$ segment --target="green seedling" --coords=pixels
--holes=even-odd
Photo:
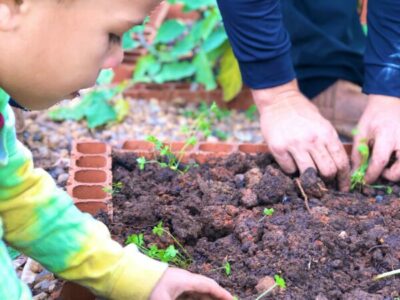
[[[212,135],[216,136],[219,139],[225,141],[228,137],[227,133],[217,129],[213,129],[213,124],[226,118],[230,117],[230,111],[219,108],[217,104],[214,101],[210,107],[204,102],[202,102],[199,107],[197,111],[188,111],[184,112],[184,116],[191,119],[194,119],[193,125],[191,127],[193,128],[184,127],[182,131],[185,133],[190,133],[190,131],[194,131],[202,134],[206,138]]]
[[[160,237],[163,236],[164,233],[171,237],[174,241],[183,251],[185,255],[181,254],[179,250],[173,245],[169,245],[166,249],[161,249],[156,245],[151,245],[148,247],[145,246],[144,238],[144,234],[134,234],[129,236],[124,244],[135,244],[141,252],[150,257],[157,260],[171,264],[175,265],[182,268],[187,268],[191,264],[192,260],[190,256],[187,252],[179,242],[168,230],[163,227],[162,223],[161,221],[158,225],[153,228],[152,233]]]
[[[182,251],[187,257],[188,260],[192,261],[192,257],[191,256],[177,239],[172,235],[168,229],[164,228],[163,223],[161,220],[154,228],[153,226],[152,233],[155,235],[159,237],[161,237],[165,234],[171,238],[175,243]]]
[[[359,187],[367,186],[371,187],[375,189],[382,189],[386,191],[386,194],[391,195],[393,192],[393,188],[389,186],[383,185],[367,185],[365,181],[365,177],[367,170],[369,166],[370,154],[370,150],[366,139],[362,139],[358,147],[358,151],[361,156],[361,166],[352,174],[351,179],[351,189],[352,191]],[[357,134],[357,130],[353,130],[353,134]]]
[[[123,187],[123,183],[121,182],[116,182],[118,183],[113,183],[111,187],[105,187],[102,189],[104,192],[113,196],[121,192],[121,191]]]
[[[277,287],[282,288],[280,289],[285,289],[286,287],[286,283],[284,279],[280,276],[279,275],[275,275],[274,278],[275,282],[273,286],[272,286],[264,292],[258,296],[255,300],[259,300],[261,299],[270,293]]]
[[[370,152],[368,144],[366,139],[362,139],[358,147],[358,151],[361,156],[361,163],[360,167],[356,170],[355,170],[351,176],[351,190],[353,190],[357,187],[359,186],[361,187],[365,185],[365,177],[369,164]]]
[[[272,216],[274,213],[275,212],[274,208],[265,208],[263,212],[263,215],[266,216]]]
[[[181,171],[181,162],[188,147],[197,145],[197,140],[194,136],[187,139],[184,145],[180,151],[179,150],[178,156],[174,154],[171,150],[169,146],[163,143],[158,139],[154,136],[150,136],[146,139],[154,145],[156,150],[161,158],[164,158],[165,161],[153,160],[148,160],[144,157],[141,157],[136,160],[138,164],[140,170],[144,170],[145,165],[153,163],[159,164],[158,165],[163,168],[169,168],[174,171],[181,173],[185,173],[192,167],[197,165],[195,164],[188,165]]]
[[[275,212],[274,208],[265,208],[263,211],[263,217],[258,221],[260,222],[266,218],[267,217],[272,216]]]
[[[188,164],[182,171],[181,164],[182,160],[188,149],[198,144],[198,136],[201,134],[206,137],[210,136],[212,129],[212,124],[206,116],[211,112],[217,115],[220,114],[218,106],[214,102],[208,110],[198,114],[195,120],[191,126],[183,128],[182,131],[187,137],[181,150],[176,154],[171,151],[170,147],[162,142],[156,136],[150,136],[146,139],[155,146],[155,149],[163,160],[162,161],[156,160],[147,160],[143,157],[138,158],[137,161],[140,170],[144,170],[146,164],[156,163],[163,168],[169,168],[174,171],[181,173],[185,173],[192,167],[198,166],[195,164]]]
[[[214,271],[223,270],[225,274],[225,275],[229,277],[232,273],[231,265],[228,260],[229,259],[225,258],[224,263],[222,267],[211,270]]]
[[[256,119],[257,113],[258,110],[256,105],[253,104],[253,105],[248,108],[245,112],[245,115],[248,120],[253,121]]]
[[[400,269],[396,270],[384,273],[379,275],[375,277],[374,276],[374,280],[378,280],[393,276],[398,275],[400,275]]]

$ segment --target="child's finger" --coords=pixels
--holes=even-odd
[[[213,280],[209,278],[199,275],[195,275],[191,277],[191,281],[189,282],[187,287],[188,287],[187,291],[191,291],[202,294],[212,296],[213,299],[226,300],[232,300],[233,298],[231,294],[220,286]]]

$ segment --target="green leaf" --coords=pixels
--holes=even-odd
[[[177,42],[174,47],[170,51],[173,56],[178,58],[182,56],[187,55],[191,52],[193,51],[196,46],[196,42],[193,35],[191,31],[185,38]]]
[[[228,276],[232,275],[231,274],[231,266],[229,262],[227,261],[224,266],[225,274]]]
[[[213,51],[225,43],[228,39],[228,38],[225,31],[223,27],[218,27],[205,41],[200,48],[207,53]]]
[[[98,85],[108,85],[112,83],[115,74],[114,71],[111,69],[105,69],[101,71],[98,78],[96,82],[97,82]]]
[[[117,115],[116,120],[119,124],[120,123],[129,115],[130,110],[130,106],[128,101],[122,98],[121,98],[117,100],[114,106],[115,111]]]
[[[85,113],[87,120],[89,128],[93,128],[105,125],[106,124],[111,121],[115,121],[117,119],[117,115],[114,109],[108,101],[109,95],[106,91],[96,91],[91,94],[93,98],[90,106],[86,109]]]
[[[157,236],[162,237],[163,233],[164,233],[163,222],[161,221],[152,229],[152,233]]]
[[[185,11],[191,11],[195,10],[204,9],[210,6],[214,7],[217,5],[216,0],[195,0],[197,1],[189,0],[182,0],[179,2],[184,3],[185,7]]]
[[[196,56],[193,61],[193,64],[196,68],[196,72],[195,81],[204,85],[207,91],[212,90],[214,90],[217,86],[217,84],[214,77],[212,66],[207,57],[207,56],[204,51],[200,51]]]
[[[139,157],[141,158],[137,158],[137,160],[136,160],[139,166],[140,171],[141,170],[144,170],[145,166],[147,162],[146,158],[144,157]]]
[[[221,86],[223,90],[224,96],[224,100],[228,102],[236,97],[242,89],[243,85],[242,79],[238,63],[234,55],[233,51],[230,46],[225,52],[222,58],[221,62],[220,73],[218,77],[218,81]]]
[[[133,78],[134,82],[142,82],[147,83],[151,82],[151,78],[161,70],[161,65],[153,55],[149,54],[140,58],[137,63]]]
[[[287,288],[286,287],[286,283],[284,279],[278,275],[276,275],[274,276],[275,282],[276,284],[283,289]]]
[[[271,216],[273,215],[275,211],[274,208],[265,208],[263,212],[263,215],[267,216]]]
[[[154,43],[169,43],[173,41],[183,34],[186,29],[186,25],[182,22],[177,20],[166,20],[168,21],[164,22],[158,30]]]
[[[127,32],[123,34],[122,39],[122,46],[123,50],[132,50],[137,48],[140,44],[139,42],[133,39],[133,35],[134,29],[133,31],[132,29]]]
[[[155,82],[158,83],[162,83],[170,81],[177,81],[190,77],[194,75],[196,71],[196,67],[190,63],[185,61],[183,62],[178,62],[166,64],[163,66],[161,72],[154,77]]]
[[[125,243],[126,245],[130,244],[134,244],[139,247],[142,247],[144,244],[144,235],[142,234],[134,234],[130,236],[129,236],[126,241]]]
[[[177,257],[177,256],[179,252],[175,247],[174,245],[170,245],[165,251],[164,256],[165,261],[169,262],[170,261]]]

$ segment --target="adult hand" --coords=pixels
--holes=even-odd
[[[370,95],[367,107],[357,127],[357,134],[354,141],[354,146],[352,154],[352,162],[354,170],[361,166],[361,156],[357,149],[361,142],[366,140],[372,148],[372,154],[370,158],[369,166],[366,173],[365,180],[368,185],[374,182],[381,176],[391,181],[400,181],[400,98],[378,95]],[[389,167],[387,166],[393,153],[397,156],[394,164]]]
[[[260,113],[261,129],[272,154],[285,172],[290,173],[294,173],[297,169],[302,173],[307,169],[311,167],[319,171],[320,175],[328,179],[331,179],[337,176],[340,190],[345,191],[349,191],[350,179],[350,169],[349,160],[345,150],[334,128],[319,112],[316,106],[303,96],[299,90],[295,80],[290,83],[274,88],[253,91],[253,96]]]
[[[221,287],[212,279],[199,275],[193,274],[184,270],[173,268],[168,268],[154,289],[150,297],[150,300],[172,300],[179,299],[177,300],[185,299],[208,300],[232,300],[233,298],[228,292]]]

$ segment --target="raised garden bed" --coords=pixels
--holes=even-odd
[[[97,214],[109,227],[115,239],[123,244],[130,235],[143,233],[146,246],[155,243],[160,249],[175,243],[169,236],[158,237],[152,230],[161,220],[166,229],[180,242],[193,260],[188,269],[206,275],[214,279],[241,299],[254,299],[271,285],[273,276],[278,274],[286,280],[286,289],[274,289],[268,297],[276,299],[395,299],[400,296],[400,279],[394,276],[378,281],[372,280],[376,275],[400,268],[400,186],[392,185],[392,195],[385,195],[384,191],[364,189],[363,193],[341,193],[334,189],[335,182],[325,183],[311,169],[298,178],[285,176],[262,145],[234,145],[218,144],[218,148],[211,144],[203,144],[189,152],[185,159],[198,159],[202,164],[198,167],[193,167],[184,175],[155,164],[149,164],[141,171],[136,161],[139,156],[155,157],[150,145],[133,141],[125,144],[125,150],[114,151],[112,168],[113,182],[119,188],[113,192],[113,221],[104,213]],[[229,277],[224,269],[225,262],[229,262],[231,271]],[[263,215],[264,209],[269,209],[269,214]],[[179,150],[179,144],[175,144],[175,150]]]

